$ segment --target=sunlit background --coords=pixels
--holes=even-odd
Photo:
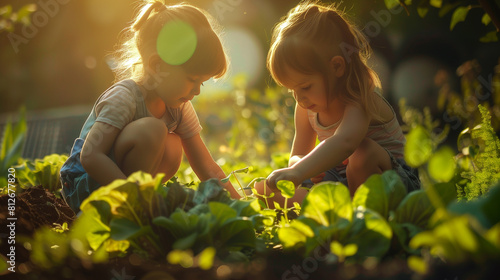
[[[50,152],[69,153],[73,138],[77,135],[86,115],[98,96],[114,82],[114,76],[110,68],[113,63],[109,55],[115,49],[120,32],[128,25],[136,10],[137,1],[127,0],[38,1],[52,5],[39,6],[32,16],[32,27],[25,30],[18,25],[13,33],[0,32],[0,96],[1,122],[5,121],[8,114],[16,113],[24,104],[33,123],[37,120],[48,120],[40,125],[36,143],[28,144],[23,155],[28,158],[39,157]],[[229,153],[237,157],[240,145],[249,145],[245,149],[255,157],[268,157],[274,152],[288,152],[293,130],[292,110],[294,103],[290,96],[282,97],[287,92],[276,87],[265,66],[272,28],[287,11],[299,2],[286,0],[201,0],[185,2],[204,8],[216,18],[223,31],[222,38],[231,62],[230,74],[222,81],[206,83],[201,95],[193,102],[204,128],[203,135],[217,158]],[[451,87],[460,87],[455,71],[466,60],[477,59],[485,79],[492,73],[500,55],[500,43],[481,43],[478,38],[489,30],[481,22],[482,12],[470,11],[467,23],[459,23],[453,31],[449,31],[450,15],[439,17],[434,9],[424,18],[419,17],[415,5],[410,6],[408,12],[403,9],[388,12],[382,0],[354,1],[341,1],[340,7],[365,31],[375,52],[370,63],[380,76],[386,97],[396,108],[399,98],[406,98],[408,104],[419,107],[429,106],[434,113],[439,89],[435,82],[436,73],[448,73]],[[0,1],[0,7],[11,3],[14,11],[34,1],[18,0],[14,1]],[[236,140],[234,136],[236,130],[248,132]],[[245,144],[244,139],[251,139],[256,136],[260,141]],[[66,119],[64,124],[48,126],[62,119]],[[54,144],[56,133],[61,139]]]

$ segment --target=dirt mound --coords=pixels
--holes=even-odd
[[[45,225],[51,226],[55,223],[59,224],[70,223],[75,219],[75,214],[67,204],[60,198],[58,198],[41,186],[36,186],[30,188],[16,196],[14,199],[6,195],[0,196],[0,224],[2,241],[0,245],[0,253],[4,256],[8,254],[10,246],[14,245],[8,243],[9,237],[13,235],[16,241],[16,262],[20,263],[28,260],[29,256],[29,252],[19,242],[21,237],[32,236],[35,230]],[[9,204],[16,207],[13,212],[9,211]],[[15,226],[8,227],[10,224]],[[8,218],[16,218],[15,220]]]

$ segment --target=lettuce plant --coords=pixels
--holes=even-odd
[[[343,258],[349,255],[348,259],[362,259],[369,256],[382,257],[389,248],[392,235],[391,228],[385,219],[377,212],[363,207],[354,207],[347,187],[337,182],[323,182],[316,185],[304,199],[299,217],[284,225],[278,232],[279,238],[285,250],[296,250],[305,256],[309,255],[315,250],[325,250],[330,251],[331,248],[357,248],[356,253],[346,254],[341,257]]]
[[[23,146],[26,140],[27,129],[27,125],[25,109],[22,107],[20,114],[20,118],[16,125],[13,125],[9,120],[7,123],[3,131],[2,140],[0,144],[0,167],[2,171],[0,175],[0,193],[4,194],[7,193],[8,187],[7,189],[8,181],[6,175],[9,168],[13,167],[13,165],[17,164],[22,153]]]
[[[25,189],[34,186],[41,185],[46,189],[59,196],[59,192],[62,187],[60,179],[60,169],[68,157],[67,155],[52,154],[44,157],[43,159],[37,159],[33,161],[27,160],[23,161],[16,169],[18,181],[22,189]]]
[[[255,247],[255,236],[254,227],[260,208],[256,200],[240,201],[232,200],[216,179],[201,183],[196,190],[184,187],[175,181],[169,181],[165,186],[161,183],[163,176],[152,177],[148,174],[139,172],[133,174],[126,180],[118,180],[93,192],[82,204],[82,216],[95,221],[95,226],[89,231],[88,236],[91,247],[95,250],[104,245],[110,252],[116,251],[124,253],[131,247],[135,250],[147,255],[151,259],[164,258],[171,249],[182,250],[191,249],[195,254],[208,247],[214,247],[221,256],[232,251]]]
[[[386,253],[403,251],[417,253],[407,245],[413,236],[429,228],[429,222],[436,209],[429,194],[429,190],[422,190],[414,191],[408,194],[404,185],[395,171],[390,170],[380,175],[376,174],[371,176],[366,182],[359,187],[351,200],[347,187],[337,182],[323,182],[314,186],[303,202],[299,217],[284,225],[278,230],[279,239],[285,249],[301,252],[305,256],[309,255],[319,247],[336,254],[339,259],[360,261],[367,257],[383,257]],[[437,200],[446,205],[457,198],[454,183],[440,183],[435,186]],[[350,254],[339,256],[338,252],[345,252],[338,248],[349,248]],[[332,251],[337,247],[337,253]]]

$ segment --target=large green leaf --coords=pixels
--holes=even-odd
[[[259,214],[261,209],[259,202],[259,199],[255,198],[248,200],[235,200],[231,202],[230,207],[235,210],[236,210],[238,216],[242,216],[251,217],[251,216]]]
[[[107,202],[110,206],[111,212],[114,216],[127,218],[140,224],[142,224],[139,213],[136,211],[142,211],[138,197],[138,192],[139,186],[135,183],[124,180],[116,180],[109,185],[100,188],[94,191],[87,199],[83,201],[81,207],[82,211],[85,211],[86,205],[91,201],[98,200]]]
[[[464,21],[465,21],[467,15],[470,9],[470,7],[465,6],[461,6],[457,8],[454,10],[450,23],[450,30],[454,30],[453,29],[457,23]]]
[[[405,146],[405,160],[408,164],[410,166],[415,168],[420,166],[426,162],[432,154],[434,146],[429,134],[425,128],[419,125],[414,128],[410,131],[406,137],[407,138],[407,142]]]
[[[452,149],[446,146],[436,151],[430,158],[428,165],[428,171],[430,176],[435,180],[439,182],[448,182],[454,177],[456,164],[454,158],[455,155]]]
[[[426,229],[430,218],[433,214],[435,210],[429,199],[429,198],[424,190],[417,190],[419,191],[414,191],[407,195],[396,210],[394,217],[394,221],[401,224],[406,223],[410,223],[415,225],[423,229]]]
[[[440,200],[443,204],[443,206],[446,206],[453,202],[457,200],[457,193],[456,182],[454,180],[444,183],[438,183],[433,186]]]
[[[152,220],[153,224],[160,226],[170,231],[175,238],[181,238],[187,236],[193,232],[197,229],[197,225],[200,219],[198,215],[191,215],[181,210],[178,210],[172,214],[169,218],[165,217],[157,217]]]
[[[429,221],[436,210],[437,205],[432,203],[429,195],[431,191],[435,194],[434,198],[440,200],[436,202],[443,206],[447,205],[453,201],[455,201],[457,196],[455,184],[453,181],[445,183],[439,183],[428,187],[428,190],[422,190],[414,191],[407,195],[396,209],[394,217],[394,221],[401,224],[410,223],[419,227],[425,230],[429,225]]]
[[[295,185],[290,181],[285,180],[281,180],[277,182],[277,187],[278,189],[281,193],[283,197],[288,198],[293,198],[293,197],[295,194]]]
[[[255,247],[256,237],[252,222],[239,217],[238,218],[234,218],[230,221],[224,224],[218,231],[216,238],[217,243],[228,248],[233,248],[244,247],[251,248]]]
[[[179,238],[174,242],[172,247],[175,249],[182,250],[190,249],[195,243],[197,239],[198,235],[198,233],[196,232],[194,232],[190,234],[181,238]]]
[[[380,258],[387,252],[390,246],[392,237],[392,230],[387,221],[376,212],[369,209],[357,209],[353,214],[353,219],[350,226],[345,229],[346,233],[343,238],[339,240],[341,244],[345,246],[349,244],[356,244],[358,248],[355,258],[375,257]]]
[[[113,219],[111,220],[109,225],[110,229],[111,238],[115,240],[125,240],[131,238],[136,235],[141,231],[141,226],[128,219],[123,218],[119,218],[117,219]]]
[[[375,174],[369,177],[365,183],[364,183],[357,189],[353,199],[353,207],[356,208],[360,206],[376,211],[383,217],[387,219],[390,211],[394,211],[398,206],[407,194],[406,189],[398,174],[393,170],[388,170],[381,175],[379,174]]]
[[[88,242],[90,247],[94,250],[98,250],[103,244],[106,240],[110,238],[110,227],[105,223],[103,223],[103,220],[97,209],[89,206],[86,211],[81,214],[74,222],[72,226],[72,232],[80,233]]]
[[[231,199],[228,192],[222,187],[217,179],[211,179],[200,183],[196,192],[194,196],[193,201],[195,204],[199,204],[206,203],[210,201],[216,201],[228,204],[231,202]]]
[[[410,242],[411,248],[430,247],[432,252],[436,253],[448,260],[463,261],[467,258],[469,254],[478,251],[480,244],[478,239],[479,237],[472,229],[469,225],[469,218],[465,215],[446,220],[431,231],[427,231],[417,234]]]
[[[282,244],[285,249],[296,248],[304,246],[308,238],[314,237],[314,233],[310,226],[304,223],[300,220],[296,219],[289,224],[284,224],[286,225],[278,230],[278,236]]]
[[[341,217],[347,220],[351,220],[353,211],[352,207],[350,194],[348,188],[340,182],[323,182],[314,186],[312,190],[308,193],[303,202],[301,213],[304,216],[315,220],[320,224],[327,226],[335,224]]]
[[[210,202],[208,203],[210,211],[214,216],[218,224],[222,225],[228,220],[237,216],[237,212],[226,204],[218,202]]]
[[[187,188],[182,187],[178,182],[174,182],[167,185],[167,193],[165,201],[166,201],[166,212],[162,215],[168,216],[175,211],[176,208],[180,208],[187,211],[192,207],[192,202],[194,195],[194,190]]]
[[[406,223],[400,224],[393,221],[390,221],[389,223],[393,232],[393,233],[397,238],[398,242],[402,249],[403,249],[407,252],[413,254],[418,254],[418,251],[409,247],[409,243],[411,239],[412,238],[417,234],[423,231],[423,229],[410,223]]]

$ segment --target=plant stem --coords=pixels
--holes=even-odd
[[[245,198],[245,200],[248,200],[248,198],[243,187],[242,186],[239,180],[235,174],[234,172],[236,171],[231,172],[231,173],[234,177],[240,188],[240,189],[242,192]]]
[[[288,216],[287,215],[288,211],[287,204],[288,198],[286,197],[285,199],[284,208],[283,210],[286,223],[289,224]]]
[[[265,180],[264,183],[264,194],[263,198],[264,197],[267,208],[270,209],[269,204],[267,197],[266,191],[267,189],[267,180]]]

